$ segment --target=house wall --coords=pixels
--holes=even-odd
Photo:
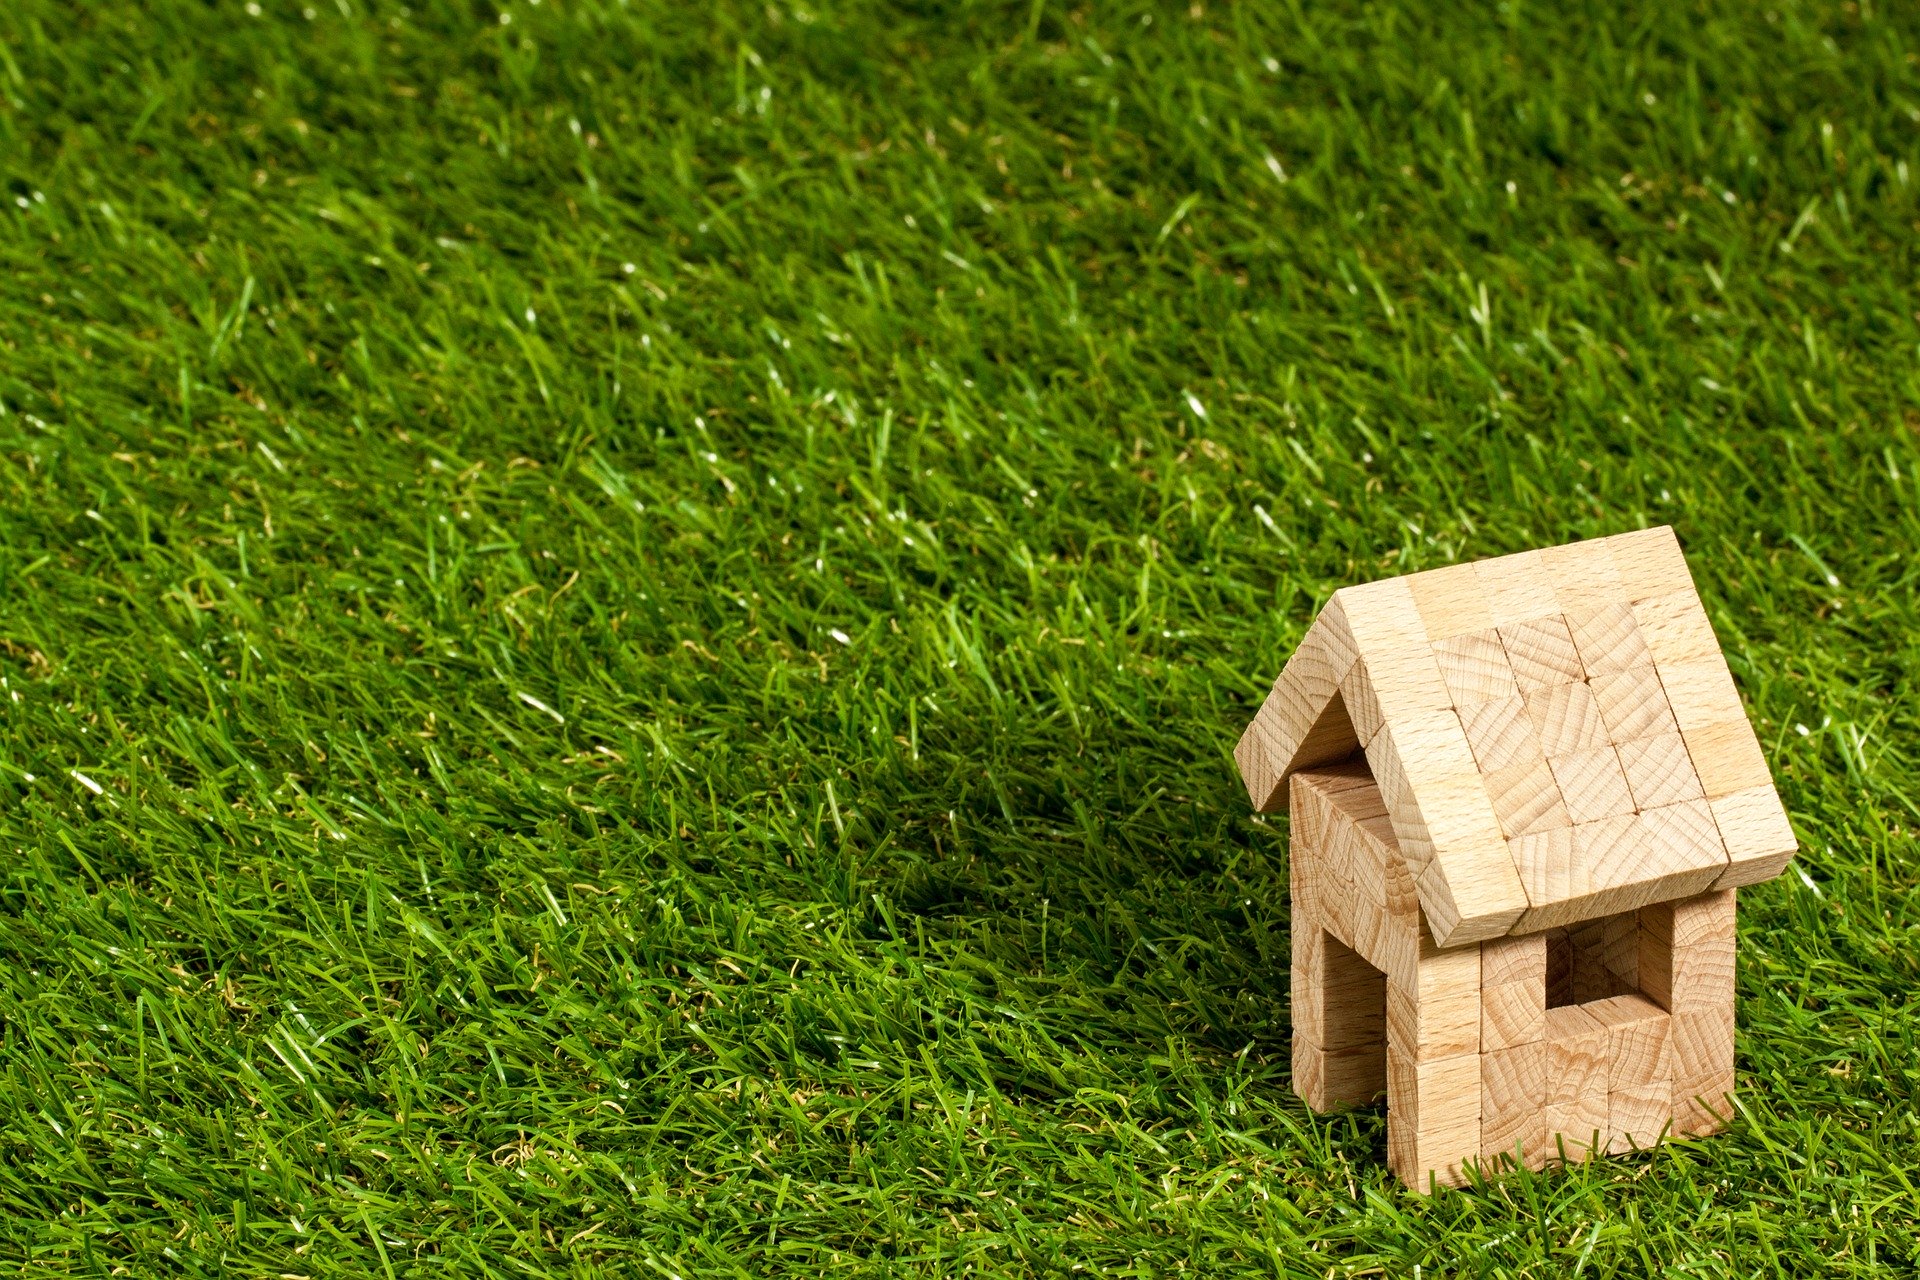
[[[1471,1160],[1494,1166],[1519,1160],[1536,1167],[1598,1147],[1613,1152],[1651,1144],[1664,1129],[1690,1134],[1712,1131],[1733,1083],[1733,891],[1710,893],[1560,930],[1441,951],[1432,944],[1378,792],[1361,763],[1296,774],[1290,783],[1295,1087],[1316,1110],[1388,1098],[1389,1165],[1411,1187],[1463,1183]]]

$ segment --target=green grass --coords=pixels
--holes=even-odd
[[[0,1261],[8,1274],[179,1276],[1427,1275],[1880,1274],[1920,1263],[1920,859],[1916,859],[1920,420],[1920,16],[1890,3],[1148,5],[560,0],[259,0],[8,0],[0,24]],[[1724,1137],[1424,1200],[1388,1178],[1381,1108],[1317,1118],[1289,1092],[1284,831],[1249,815],[1229,748],[1319,600],[1342,583],[1661,521],[1678,527],[1804,842],[1797,870],[1742,896],[1738,1121]]]

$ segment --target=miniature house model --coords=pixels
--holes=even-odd
[[[1653,1144],[1663,1133],[1702,1134],[1719,1127],[1734,1083],[1734,890],[1781,873],[1797,845],[1673,532],[1663,527],[1342,588],[1320,612],[1239,743],[1235,758],[1258,811],[1290,810],[1295,1087],[1316,1110],[1387,1096],[1389,1164],[1414,1189],[1465,1181],[1467,1164],[1546,1163]]]

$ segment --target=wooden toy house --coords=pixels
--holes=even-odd
[[[1781,873],[1796,841],[1673,532],[1663,527],[1341,588],[1318,615],[1239,743],[1235,758],[1258,811],[1290,810],[1295,1087],[1316,1110],[1387,1096],[1390,1167],[1413,1188],[1464,1182],[1467,1161],[1532,1165],[1652,1144],[1663,1133],[1704,1134],[1722,1123],[1733,1087],[1735,890]]]

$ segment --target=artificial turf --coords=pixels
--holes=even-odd
[[[1915,753],[1920,15],[1892,4],[1164,4],[341,0],[7,0],[0,32],[0,1266],[20,1275],[491,1276],[1885,1274],[1920,1260]],[[1318,602],[1342,583],[1663,521],[1677,527],[1803,840],[1796,868],[1741,897],[1739,1115],[1724,1137],[1420,1199],[1387,1176],[1382,1108],[1315,1117],[1289,1091],[1284,828],[1249,815],[1229,749]]]

